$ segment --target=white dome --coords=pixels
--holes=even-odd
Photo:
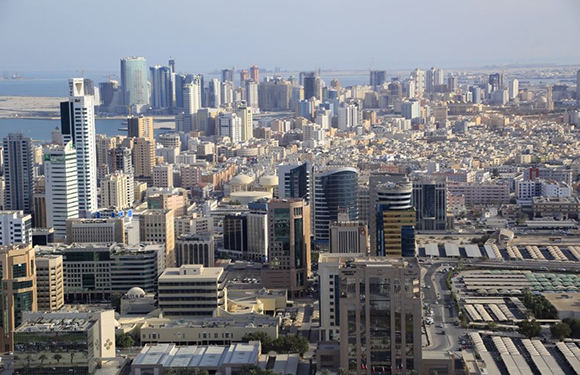
[[[253,178],[249,176],[244,174],[239,174],[241,175],[236,176],[230,180],[230,185],[247,185],[251,184],[254,180]]]
[[[278,186],[279,181],[278,176],[274,175],[264,175],[264,176],[260,178],[260,184],[265,187],[273,187]]]
[[[242,192],[235,192],[230,194],[230,200],[234,202],[238,202],[242,205],[246,205],[251,202],[263,198],[272,198],[272,193],[265,191],[244,191]]]
[[[141,288],[137,287],[132,287],[127,293],[127,297],[130,298],[141,298],[145,296],[146,295],[145,291]]]

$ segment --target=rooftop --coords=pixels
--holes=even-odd
[[[14,332],[21,333],[52,332],[83,332],[88,330],[93,326],[94,322],[83,318],[62,318],[50,319],[42,317],[37,319],[24,321]]]

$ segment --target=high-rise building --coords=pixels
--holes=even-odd
[[[175,251],[176,263],[176,267],[181,267],[182,265],[191,264],[203,265],[205,267],[214,267],[215,263],[215,252],[213,235],[188,234],[184,234],[176,238],[176,246]]]
[[[406,119],[412,120],[420,117],[421,111],[420,105],[418,100],[413,99],[408,101],[403,102],[401,106],[401,110],[402,116]]]
[[[153,173],[153,169],[155,165],[156,143],[154,139],[142,138],[136,138],[134,146],[134,158],[135,176],[144,177],[152,177]]]
[[[389,371],[396,369],[399,374],[409,374],[411,370],[420,370],[422,363],[422,336],[421,332],[422,310],[420,268],[414,259],[356,258],[351,261],[340,264],[336,294],[340,296],[338,308],[340,312],[340,351],[341,367],[352,373],[372,375],[378,369]]]
[[[371,249],[371,253],[378,256],[411,257],[416,256],[415,231],[416,213],[414,208],[411,203],[413,191],[412,183],[408,179],[404,179],[397,182],[386,182],[375,186],[376,198],[373,202],[373,215],[376,215],[376,248]]]
[[[83,82],[82,78],[69,79],[69,102],[61,102],[61,119],[63,139],[65,143],[72,141],[73,146],[76,150],[77,156],[78,193],[79,215],[82,217],[89,217],[98,210],[97,191],[97,175],[95,125],[94,106],[94,97],[84,94]]]
[[[370,85],[375,91],[380,87],[386,82],[387,82],[387,72],[383,70],[376,70],[374,71],[370,71]]]
[[[108,208],[113,208],[117,210],[122,210],[129,207],[133,201],[134,190],[128,191],[129,183],[129,178],[132,185],[133,181],[132,176],[118,171],[101,180],[101,207]]]
[[[447,184],[444,178],[437,178],[433,179],[425,178],[420,178],[413,181],[413,198],[412,202],[416,212],[416,229],[426,231],[443,231],[447,229]]]
[[[135,116],[130,116],[127,118],[128,126],[128,137],[143,138],[150,139],[150,140],[154,139],[154,122],[153,117]]]
[[[434,78],[434,83],[435,87],[439,86],[444,85],[444,72],[442,69],[438,69],[435,71]]]
[[[415,85],[416,95],[414,95],[420,97],[424,94],[425,90],[425,71],[424,71],[417,68],[412,72],[411,73],[411,78],[415,81]]]
[[[547,86],[546,97],[546,108],[549,112],[550,111],[554,110],[553,89],[552,85]]]
[[[458,80],[457,76],[453,75],[452,75],[448,77],[447,83],[448,91],[454,93],[458,90],[459,86],[458,85]]]
[[[577,71],[576,84],[576,102],[579,107],[580,105],[580,70]]]
[[[351,103],[342,103],[338,110],[338,130],[349,130],[359,125],[360,121],[361,112],[357,104]]]
[[[235,112],[241,120],[241,134],[240,141],[243,142],[250,140],[253,136],[253,117],[252,108],[248,105],[246,101],[240,101],[236,103]]]
[[[368,254],[369,240],[369,234],[367,224],[361,221],[341,221],[339,220],[334,222],[330,226],[330,253],[360,253],[366,255]]]
[[[235,68],[231,68],[233,69],[223,69],[222,72],[222,82],[227,82],[225,81],[234,82],[234,76]]]
[[[249,79],[249,74],[247,70],[246,69],[242,69],[240,72],[240,86],[241,84],[242,88],[245,83],[245,81]]]
[[[278,166],[279,185],[278,186],[278,195],[280,199],[296,198],[303,199],[310,205],[314,196],[313,186],[314,182],[314,173],[313,164],[308,161],[301,163],[294,163],[282,164]]]
[[[45,256],[36,256],[37,299],[37,306],[39,311],[54,311],[60,309],[64,304],[64,286],[63,255],[47,254]]]
[[[311,265],[310,242],[310,205],[301,199],[280,199],[268,201],[268,223],[269,231],[268,248],[269,268],[262,268],[262,278],[264,285],[268,285],[273,288],[286,288],[291,295],[303,293],[308,286],[308,277]]]
[[[8,246],[0,246],[0,270],[2,277],[1,281],[2,287],[1,293],[2,301],[2,319],[0,322],[1,333],[0,334],[0,348],[6,352],[14,350],[13,332],[23,322],[23,313],[27,311],[36,311],[37,307],[37,297],[35,263],[35,251],[30,244],[13,244]]]
[[[124,58],[121,61],[121,86],[124,105],[130,108],[130,112],[135,113],[139,113],[149,105],[148,72],[147,62],[145,58],[133,56]]]
[[[253,65],[250,69],[250,77],[253,81],[258,82],[260,81],[260,71],[258,66],[257,65]]]
[[[237,114],[233,113],[220,113],[217,120],[218,124],[218,129],[220,137],[221,136],[229,137],[233,143],[241,142],[242,140],[243,127],[242,120]]]
[[[140,213],[139,220],[140,240],[143,242],[150,242],[165,243],[166,258],[166,265],[170,267],[175,264],[175,257],[174,252],[175,246],[174,223],[174,211],[170,209],[149,209]]]
[[[471,86],[470,89],[469,89],[472,95],[472,103],[477,104],[481,104],[482,102],[482,91],[480,87],[476,86]]]
[[[151,89],[150,103],[153,109],[166,109],[174,107],[175,103],[174,92],[175,92],[174,83],[174,74],[170,66],[165,66],[155,65],[157,66],[150,67]]]
[[[432,68],[426,71],[425,80],[425,92],[427,93],[431,93],[435,92],[436,78],[435,79],[436,72],[435,67],[430,67]]]
[[[207,98],[208,106],[212,108],[219,108],[221,105],[221,82],[217,79],[213,79],[208,82]]]
[[[200,85],[197,80],[191,83],[187,83],[183,85],[183,103],[184,113],[188,115],[192,115],[196,113],[201,107],[201,101],[202,93]]]
[[[164,163],[157,165],[153,168],[153,186],[160,188],[174,188],[173,173],[173,164]]]
[[[64,238],[66,235],[66,219],[79,218],[79,207],[77,161],[77,153],[70,141],[64,146],[50,146],[45,149],[44,164],[45,171],[46,201],[46,206],[47,228],[54,228],[54,233],[57,238]]]
[[[29,214],[24,214],[23,211],[0,211],[0,245],[10,245],[16,243],[32,244],[32,216]]]
[[[36,177],[34,184],[34,192],[33,199],[34,201],[33,218],[34,223],[33,224],[35,228],[47,228],[46,197],[46,179],[44,175]],[[0,185],[1,185],[3,181],[0,181]],[[1,203],[0,207],[4,207]]]
[[[319,243],[330,245],[330,224],[338,219],[339,211],[347,212],[348,220],[353,221],[358,220],[357,202],[356,191],[358,187],[358,170],[350,167],[343,167],[317,173],[316,172],[314,180],[314,212],[313,216],[314,224],[314,240]]]
[[[292,108],[291,102],[292,96],[292,83],[283,79],[283,78],[278,77],[260,83],[258,88],[259,102],[259,108],[264,111],[286,111]]]
[[[246,99],[247,105],[253,109],[258,109],[259,105],[258,82],[252,79],[248,79],[250,80],[246,80],[245,84],[246,92]]]
[[[519,92],[519,81],[515,78],[509,81],[509,99],[511,100],[516,98]]]
[[[489,79],[488,81],[491,86],[491,91],[503,90],[504,88],[504,77],[503,73],[495,73],[489,75]]]
[[[199,264],[195,265],[183,265],[178,268],[167,268],[159,278],[158,285],[159,307],[166,317],[176,317],[180,319],[184,317],[204,316],[213,317],[218,307],[227,311],[227,301],[226,274],[222,267],[205,267],[202,265]]]
[[[4,164],[3,173],[5,182],[4,197],[4,209],[16,211],[20,210],[26,213],[31,213],[33,208],[33,167],[32,140],[21,133],[11,133],[4,139],[3,146],[3,156]]]
[[[305,74],[303,78],[304,94],[304,99],[309,99],[313,97],[316,99],[321,100],[323,99],[322,92],[322,83],[320,78],[316,72],[310,72]]]

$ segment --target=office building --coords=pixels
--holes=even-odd
[[[47,228],[46,205],[46,180],[45,175],[36,177],[34,182],[33,205],[33,226],[36,228]],[[0,180],[0,197],[3,197],[2,189],[3,180]],[[0,205],[3,209],[3,204]]]
[[[174,252],[175,246],[174,223],[174,211],[167,209],[149,209],[140,213],[139,220],[140,240],[145,242],[164,243],[166,254],[165,258],[167,266],[170,267],[175,264],[175,259]]]
[[[223,268],[219,267],[205,267],[202,265],[183,265],[178,268],[167,268],[159,278],[158,285],[158,304],[165,317],[180,317],[213,316],[216,310],[220,308],[227,311],[228,300],[227,302],[226,274]]]
[[[19,326],[23,321],[23,313],[26,311],[36,311],[37,307],[37,296],[35,266],[35,251],[30,244],[13,244],[8,246],[0,246],[0,270],[2,274],[2,289],[1,293],[2,301],[2,319],[0,323],[1,332],[0,335],[0,348],[6,352],[14,350],[14,345],[13,335],[15,328]]]
[[[421,332],[422,312],[420,268],[414,259],[359,258],[345,263],[339,269],[338,284],[340,299],[339,305],[340,313],[340,349],[341,367],[353,373],[370,375],[378,369],[400,369],[402,374],[409,374],[411,370],[422,368],[422,336]]]
[[[308,100],[309,99],[314,98],[318,100],[323,100],[322,93],[322,83],[320,78],[316,72],[307,72],[309,73],[304,73],[303,77],[302,84],[304,88],[304,98]]]
[[[358,169],[347,167],[343,167],[317,173],[316,172],[314,180],[314,211],[313,215],[314,225],[314,240],[318,243],[326,244],[328,247],[330,243],[330,224],[338,219],[338,215],[341,210],[346,211],[350,222],[358,220],[357,199],[355,192],[358,187]]]
[[[413,120],[419,118],[421,114],[421,108],[419,104],[419,101],[415,100],[409,100],[411,101],[406,101],[402,103],[401,110],[402,116],[406,119]]]
[[[214,267],[215,263],[215,252],[213,235],[183,234],[176,238],[176,247],[175,251],[176,263],[176,267],[181,267],[182,265],[193,264],[202,265],[206,267]]]
[[[579,107],[580,105],[580,70],[577,71],[576,82],[576,102]]]
[[[241,214],[232,214],[224,216],[223,223],[223,251],[219,250],[233,258],[243,259],[262,262],[266,260],[267,256],[267,244],[268,238],[267,215],[265,212],[250,212]]]
[[[268,250],[269,267],[262,269],[262,282],[274,288],[285,288],[291,296],[302,293],[306,290],[310,271],[310,206],[301,199],[278,199],[268,202],[268,225],[269,229]]]
[[[466,206],[467,205],[490,204],[496,204],[509,203],[510,199],[510,187],[508,183],[451,183],[447,184],[446,189],[448,193],[457,196],[464,196]],[[441,194],[441,188],[436,189],[436,194],[435,205],[439,206]],[[434,207],[428,209],[430,210],[435,208],[437,213],[444,208],[440,207],[436,208]],[[439,224],[439,228],[443,228],[443,226]],[[426,206],[430,204],[425,201]],[[432,194],[426,191],[425,194]],[[436,230],[445,230],[443,229],[433,229]],[[426,212],[423,216],[427,216]],[[421,229],[424,230],[431,230],[429,229]]]
[[[426,178],[419,178],[413,181],[413,198],[412,203],[416,211],[416,230],[423,231],[443,231],[447,229],[447,190],[448,186],[444,178],[436,178],[432,179]]]
[[[194,79],[193,83],[187,83],[183,85],[183,107],[185,115],[192,115],[196,114],[198,110],[202,107],[201,98],[202,100],[202,89],[200,83],[198,79]]]
[[[237,143],[243,141],[243,126],[242,119],[237,114],[233,113],[220,113],[217,119],[218,131],[220,136],[225,137],[229,137],[232,142]]]
[[[26,137],[21,133],[11,133],[4,139],[3,146],[3,156],[4,196],[4,209],[14,211],[22,211],[27,214],[32,212],[33,206],[33,163],[32,142],[30,138]]]
[[[240,101],[236,103],[235,113],[241,120],[241,132],[240,141],[245,142],[253,138],[253,117],[252,108],[248,105],[246,101]]]
[[[187,190],[180,188],[150,188],[147,193],[147,205],[149,209],[169,209],[174,211],[176,217],[187,215],[187,210],[189,205],[188,194]]]
[[[329,228],[330,230],[330,253],[359,253],[367,255],[369,250],[369,236],[368,227],[365,222],[359,221],[340,221],[340,220],[332,223]]]
[[[75,219],[68,219],[66,222],[66,244],[79,243],[96,243],[100,242],[105,243],[118,243],[122,244],[126,242],[124,223],[122,218],[94,219]]]
[[[279,178],[278,191],[278,195],[280,199],[295,198],[303,199],[309,204],[311,204],[314,194],[313,188],[314,180],[314,171],[313,164],[308,161],[301,163],[294,163],[282,164],[278,166],[278,174]]]
[[[227,82],[225,81],[234,82],[234,76],[235,68],[231,68],[233,69],[223,69],[222,72],[222,82]]]
[[[426,71],[425,80],[425,92],[428,93],[433,93],[435,90],[435,84],[436,86],[435,77],[436,71],[434,67],[431,67],[430,69]]]
[[[64,304],[64,282],[63,255],[47,254],[45,255],[36,257],[37,300],[37,307],[39,311],[54,311],[60,309]]]
[[[208,86],[207,95],[208,106],[212,108],[221,108],[221,82],[217,79],[213,79],[208,82]]]
[[[174,76],[171,67],[157,65],[149,68],[150,72],[151,91],[150,102],[152,108],[157,109],[166,109],[174,107],[175,100],[174,97]]]
[[[414,257],[416,253],[415,238],[415,231],[416,213],[414,208],[411,203],[413,191],[412,183],[405,178],[397,182],[385,182],[375,186],[376,198],[373,202],[373,215],[376,215],[375,223],[376,225],[376,247],[372,249],[372,253],[379,256],[410,257]]]
[[[140,113],[149,105],[148,70],[146,58],[133,56],[124,58],[121,61],[121,85],[123,100],[123,104],[128,108],[130,113]]]
[[[153,186],[160,188],[166,188],[170,189],[174,187],[173,174],[173,164],[163,163],[153,167]]]
[[[383,86],[383,84],[387,82],[387,71],[376,70],[374,71],[370,71],[370,86],[374,89],[372,90],[378,91],[379,88]]]
[[[24,214],[23,211],[0,211],[0,245],[8,246],[15,243],[32,244],[32,216],[29,214]]]
[[[491,87],[491,92],[496,91],[505,89],[504,88],[504,77],[503,73],[495,73],[489,75],[489,78],[488,82]]]
[[[79,218],[79,209],[77,159],[78,154],[70,141],[64,146],[50,146],[44,150],[44,161],[46,194],[46,209],[47,227],[54,228],[54,236],[61,239],[66,236],[66,219]]]
[[[97,174],[95,128],[94,103],[94,97],[84,94],[83,79],[80,78],[69,79],[69,102],[61,102],[61,127],[63,136],[63,140],[65,144],[72,141],[72,145],[76,149],[77,157],[78,195],[79,215],[82,217],[91,217],[93,213],[97,211],[98,207],[97,193]]]
[[[150,140],[154,140],[154,122],[153,117],[137,116],[130,116],[127,118],[128,128],[128,137],[135,138],[145,138]]]
[[[153,169],[155,165],[156,146],[156,142],[154,139],[142,138],[136,138],[133,151],[134,155],[134,162],[135,176],[140,177],[153,177]]]

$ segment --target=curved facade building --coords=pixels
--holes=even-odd
[[[330,240],[330,224],[338,219],[338,213],[342,212],[347,215],[349,221],[354,221],[358,220],[357,198],[359,172],[356,168],[344,167],[315,174],[314,191],[314,238],[316,242],[327,244]]]

